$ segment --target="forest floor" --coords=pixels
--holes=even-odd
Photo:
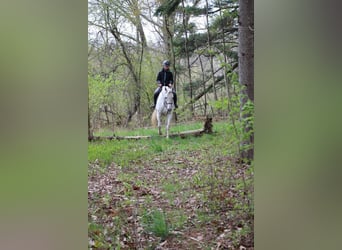
[[[206,134],[200,137],[177,138],[167,139],[157,136],[156,130],[139,130],[129,133],[133,135],[153,135],[152,139],[131,141],[125,140],[101,141],[89,143],[88,152],[88,229],[89,249],[254,249],[254,200],[253,181],[254,171],[253,166],[241,163],[237,157],[237,141],[233,135],[233,130],[223,122],[214,123],[213,134]],[[187,126],[174,127],[172,131],[201,128],[202,124],[198,123]]]

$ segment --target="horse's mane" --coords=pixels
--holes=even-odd
[[[158,100],[164,96],[166,95],[164,94],[169,92],[173,90],[171,88],[167,86],[163,86],[161,91],[158,97],[157,102],[158,104]],[[166,93],[165,90],[165,89],[167,89]]]

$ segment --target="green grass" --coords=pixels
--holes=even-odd
[[[147,231],[152,233],[158,237],[160,237],[164,239],[168,236],[170,231],[164,213],[158,210],[153,210],[153,211],[149,213],[145,213],[142,218],[143,224],[143,225]]]
[[[131,129],[117,128],[115,129],[114,134],[118,136],[142,136],[147,135],[154,136],[158,136],[158,130],[159,129],[150,127],[148,128],[141,128],[130,130]],[[199,129],[203,127],[203,123],[204,122],[201,121],[197,122],[193,122],[186,124],[171,124],[170,129],[170,133],[176,133],[181,132],[187,130],[194,130]],[[101,129],[93,134],[95,135],[93,136],[112,136],[113,134],[113,130],[109,129]],[[217,129],[221,129],[223,126],[227,127],[227,123],[225,122],[219,122],[214,124],[214,125]],[[165,124],[162,124],[162,131],[164,135],[165,133]]]
[[[214,123],[214,134],[210,135],[206,134],[200,137],[192,137],[190,136],[184,139],[176,137],[168,139],[157,135],[157,129],[140,129],[129,131],[118,131],[117,135],[123,136],[128,135],[151,135],[152,139],[144,139],[131,141],[129,140],[112,141],[106,140],[89,143],[88,148],[88,161],[93,162],[97,159],[103,167],[113,162],[123,166],[127,166],[140,159],[145,159],[161,153],[174,153],[175,151],[184,150],[186,151],[203,149],[204,150],[212,150],[213,146],[220,145],[219,150],[231,150],[228,143],[226,143],[232,135],[228,133],[227,126],[225,122]],[[202,127],[202,123],[199,122],[187,125],[181,125],[171,128],[172,132],[179,132],[187,130],[198,129]],[[100,135],[104,136],[109,131],[105,132]],[[227,149],[221,146],[227,144]],[[210,144],[210,149],[206,146]]]
[[[173,230],[177,230],[182,229],[184,225],[188,219],[186,214],[181,210],[173,210],[175,211],[170,211],[168,214],[169,219],[170,217],[170,222],[172,229]]]

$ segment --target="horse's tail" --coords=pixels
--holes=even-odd
[[[157,113],[155,109],[152,114],[151,121],[153,127],[156,127],[157,125]]]

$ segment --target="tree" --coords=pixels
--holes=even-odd
[[[108,0],[99,0],[90,2],[91,7],[89,11],[92,16],[89,21],[89,25],[97,29],[101,29],[99,33],[104,33],[111,36],[111,42],[115,44],[116,50],[115,58],[119,55],[119,60],[112,60],[112,63],[118,64],[122,68],[127,68],[124,70],[120,70],[125,74],[115,77],[124,77],[129,80],[131,86],[127,86],[130,92],[131,102],[127,103],[127,118],[125,124],[127,125],[131,120],[134,115],[137,115],[139,122],[142,115],[141,110],[141,98],[144,88],[142,79],[143,77],[142,67],[144,63],[147,48],[147,41],[142,21],[142,12],[140,4],[141,0],[122,0],[118,1]],[[108,39],[102,41],[106,46],[108,43]],[[134,34],[130,31],[131,28],[135,30]]]
[[[254,103],[254,0],[239,0],[239,81],[243,88],[242,87],[241,109],[240,113],[241,115],[241,119],[244,121],[248,120],[249,116],[253,116],[253,114],[247,114],[243,112],[248,101],[248,99]],[[248,160],[252,160],[254,156],[253,144],[254,140],[254,134],[249,132],[253,129],[247,124],[250,124],[246,122],[244,127],[246,134],[250,134],[249,138],[241,143],[244,149],[247,144],[249,146],[247,150],[242,150],[241,155],[242,158],[247,158]]]
[[[174,87],[176,90],[177,86],[177,76],[176,59],[174,45],[175,22],[175,12],[181,2],[181,0],[171,0],[169,1],[165,0],[161,0],[160,5],[156,10],[154,14],[156,16],[160,16],[163,18],[162,27],[163,38],[165,46],[165,51],[167,55],[167,57],[171,60],[171,64],[173,68],[174,78]]]

